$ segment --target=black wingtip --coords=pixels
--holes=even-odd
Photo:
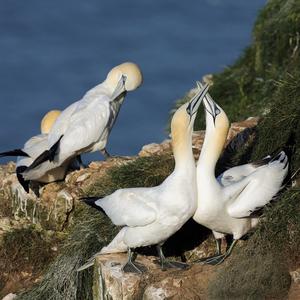
[[[24,180],[23,175],[22,177],[22,173],[28,168],[25,166],[19,166],[16,168],[16,172],[17,178],[19,182],[27,193],[29,193],[29,185],[30,181]]]
[[[54,159],[60,144],[60,142],[63,137],[63,135],[61,135],[57,142],[49,149],[49,160],[51,163]]]
[[[37,157],[33,162],[26,170],[28,171],[33,169],[44,162],[49,160],[51,162],[53,161],[56,154],[61,140],[63,136],[62,134],[61,136],[55,144],[48,150],[46,150]]]
[[[0,153],[0,157],[13,156],[18,156],[29,157],[29,155],[21,149],[15,149],[13,150]]]
[[[266,165],[271,161],[272,157],[269,155],[259,160],[255,161],[251,163],[254,167],[259,167],[265,165]]]

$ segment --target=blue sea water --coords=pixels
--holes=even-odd
[[[133,61],[140,65],[144,75],[144,84],[138,90],[128,94],[110,136],[108,147],[109,152],[116,155],[135,155],[144,144],[162,141],[166,136],[165,130],[170,111],[175,100],[183,96],[203,74],[217,72],[234,62],[251,40],[251,31],[257,14],[264,4],[266,0],[209,0],[187,1],[155,0],[132,0],[128,1],[116,0],[50,0],[0,0],[0,152],[20,147],[30,137],[38,133],[41,118],[50,109],[63,109],[73,102],[80,99],[87,90],[104,80],[108,71],[114,66],[125,61]],[[102,159],[101,154],[85,155],[83,160]]]

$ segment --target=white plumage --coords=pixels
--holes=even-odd
[[[118,190],[112,194],[102,199],[86,203],[101,207],[110,218],[116,225],[124,226],[110,244],[102,249],[100,253],[105,253],[124,252],[128,249],[158,244],[160,246],[172,235],[181,228],[184,223],[194,214],[196,207],[196,172],[195,163],[192,151],[192,136],[193,126],[197,110],[204,96],[208,89],[207,85],[203,89],[198,92],[190,102],[183,105],[176,111],[172,119],[171,126],[171,130],[174,158],[175,156],[175,168],[172,174],[159,186],[148,188],[131,188]],[[162,266],[166,267],[166,262],[160,247],[159,250]],[[180,267],[180,263],[173,263],[167,265],[171,267]],[[130,256],[127,264],[136,267],[131,260]],[[128,271],[134,271],[132,268]]]
[[[25,180],[32,180],[42,176],[46,172],[50,169],[56,168],[69,160],[80,154],[89,152],[100,151],[105,155],[108,156],[106,149],[107,140],[127,91],[131,91],[137,88],[142,82],[142,75],[138,66],[132,63],[124,63],[112,69],[107,76],[106,80],[86,93],[82,99],[72,104],[63,111],[54,124],[48,136],[48,151],[55,146],[54,153],[40,153],[40,157],[23,173]],[[56,149],[55,143],[58,144]]]
[[[234,242],[226,254],[207,260],[208,263],[218,263],[223,261],[230,253],[237,239],[239,239],[258,223],[258,218],[252,215],[253,212],[269,203],[282,187],[283,181],[287,174],[288,168],[288,159],[286,155],[283,151],[271,160],[268,156],[262,161],[262,165],[250,164],[235,167],[226,171],[216,179],[215,176],[215,167],[218,159],[224,146],[229,127],[229,122],[225,113],[220,106],[216,104],[208,94],[203,101],[205,107],[206,117],[206,132],[204,142],[197,166],[198,207],[194,216],[194,220],[212,230],[216,239],[220,239],[227,234],[233,235]]]

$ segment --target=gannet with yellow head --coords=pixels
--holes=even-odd
[[[215,176],[215,166],[224,146],[229,128],[229,122],[226,114],[222,108],[207,93],[203,101],[206,117],[206,131],[203,145],[197,166],[198,207],[193,217],[194,220],[212,230],[217,243],[217,252],[215,256],[200,261],[210,264],[217,264],[223,262],[225,258],[229,256],[236,242],[258,223],[258,217],[253,215],[253,212],[269,203],[282,187],[282,183],[288,172],[288,159],[286,155],[283,151],[273,158],[267,157],[258,164],[254,163],[235,167],[228,170],[222,174],[217,178]],[[221,238],[228,234],[233,235],[233,242],[225,254],[221,254]]]
[[[102,254],[128,251],[128,260],[126,264],[122,269],[126,272],[143,272],[143,267],[133,261],[133,252],[135,248],[144,246],[157,245],[158,252],[162,269],[169,268],[185,268],[186,264],[166,260],[162,251],[161,247],[167,239],[181,228],[184,224],[194,213],[196,209],[197,190],[196,185],[196,168],[192,150],[192,138],[193,126],[197,111],[200,104],[208,89],[208,85],[200,89],[190,102],[183,105],[175,112],[171,122],[171,133],[173,150],[175,161],[175,168],[171,175],[168,176],[161,185],[155,187],[141,188],[130,188],[117,190],[112,194],[101,199],[97,197],[82,199],[88,204],[100,210],[104,210],[115,225],[124,226],[109,245],[103,248],[100,252]],[[93,264],[93,258],[80,269],[81,270]]]
[[[48,146],[48,134],[56,120],[61,113],[59,110],[52,110],[47,113],[43,118],[41,122],[41,134],[32,137],[24,144],[23,149],[18,149],[1,153],[0,152],[0,157],[7,156],[17,156],[16,171],[17,177],[20,183],[27,192],[29,192],[29,181],[24,180],[21,173],[25,171],[28,166],[32,164],[32,163],[40,153],[46,150]],[[67,166],[65,166],[62,168],[56,169],[52,171],[48,172],[41,177],[36,179],[35,181],[45,183],[57,180],[60,180],[64,178],[66,172]]]
[[[107,158],[109,155],[106,150],[106,146],[109,134],[116,120],[119,110],[127,92],[137,89],[142,83],[142,74],[140,69],[135,63],[127,62],[113,68],[108,74],[105,81],[88,91],[82,99],[72,104],[63,111],[51,129],[48,135],[48,146],[47,150],[40,154],[37,158],[26,170],[23,175],[26,180],[32,180],[42,176],[49,170],[57,167],[83,153],[101,151]]]

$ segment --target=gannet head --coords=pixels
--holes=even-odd
[[[46,134],[48,134],[50,131],[53,125],[58,117],[61,113],[61,111],[57,110],[51,110],[53,111],[49,111],[43,118],[41,122],[41,133]]]
[[[109,72],[105,81],[106,84],[112,93],[112,98],[116,97],[120,94],[125,91],[132,91],[138,88],[142,83],[143,77],[140,68],[134,63],[128,62],[119,65],[115,67]]]
[[[209,84],[208,86],[207,84],[203,87],[198,86],[198,91],[190,101],[184,104],[179,108],[177,110],[173,116],[172,120],[171,121],[171,131],[172,137],[173,139],[181,133],[183,132],[192,131],[193,129],[194,122],[197,114],[197,111],[209,88]]]
[[[211,96],[207,93],[203,100],[203,102],[206,114],[206,123],[207,129],[212,130],[216,130],[220,133],[224,131],[224,135],[226,131],[226,135],[227,135],[227,131],[229,127],[229,121],[227,116],[223,109],[213,100]],[[201,86],[201,84],[197,82],[198,86]]]

